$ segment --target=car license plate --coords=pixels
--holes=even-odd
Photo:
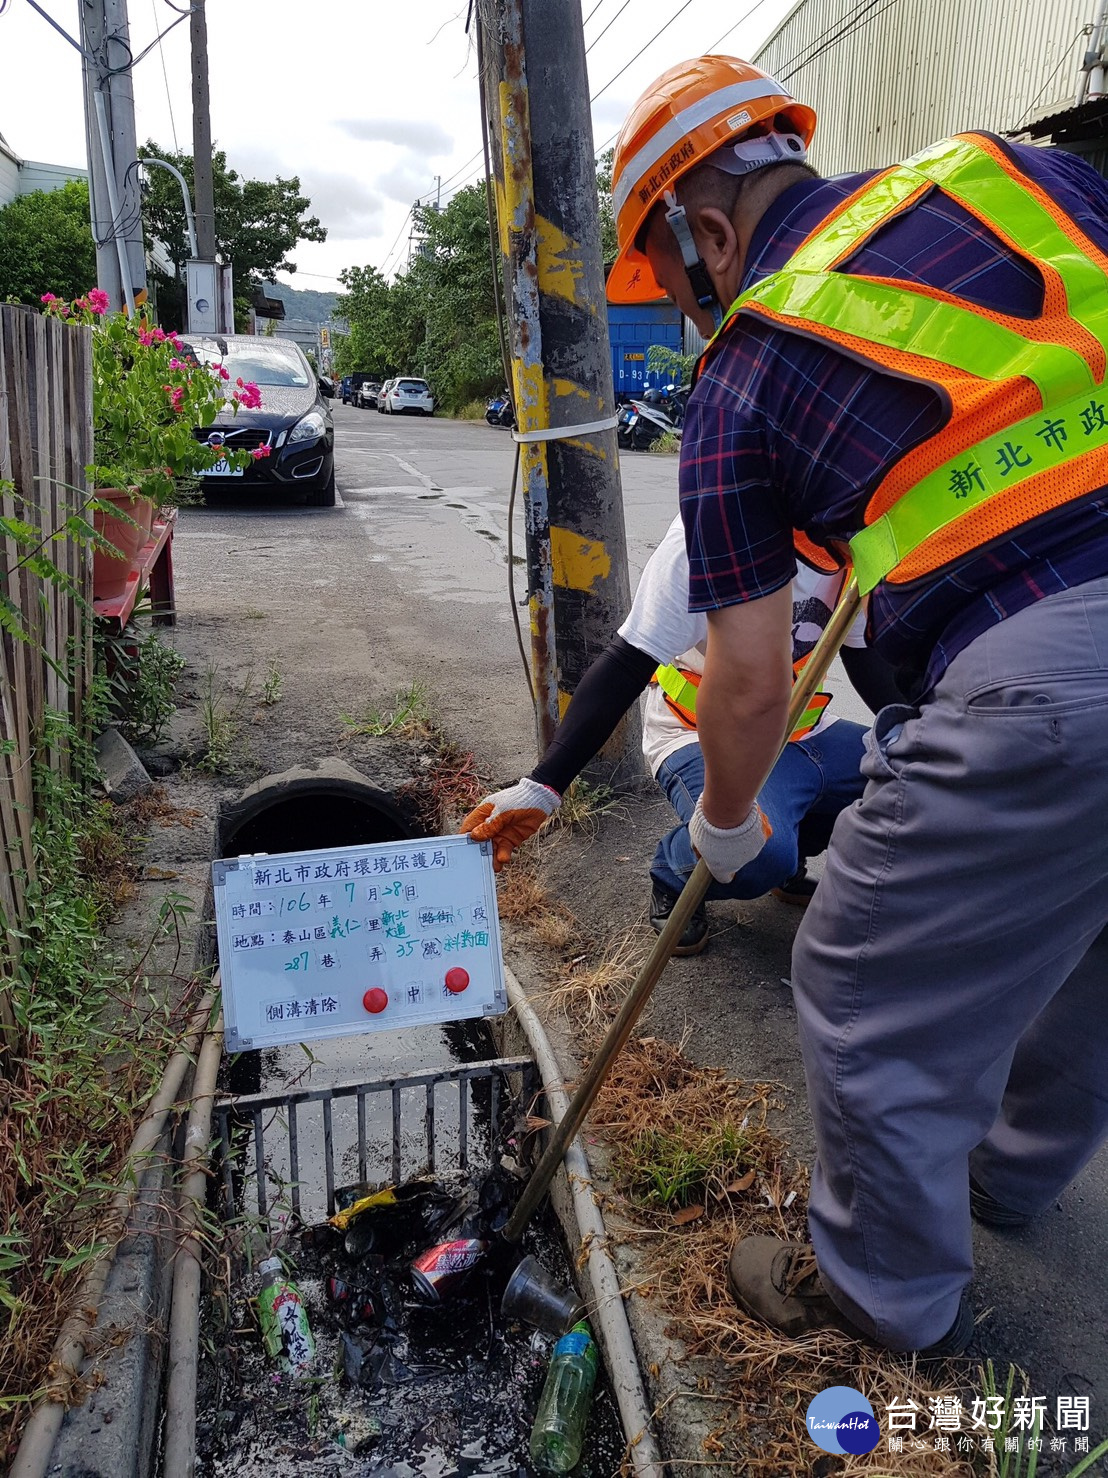
[[[203,475],[208,476],[237,477],[243,476],[243,468],[232,468],[226,458],[222,458],[212,466],[203,470]]]

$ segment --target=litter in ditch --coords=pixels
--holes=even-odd
[[[210,1301],[202,1327],[196,1473],[199,1478],[526,1478],[533,1474],[571,1470],[581,1478],[611,1478],[621,1469],[624,1443],[613,1398],[601,1374],[589,1403],[596,1357],[563,1247],[550,1220],[536,1219],[520,1247],[510,1247],[500,1235],[524,1182],[511,1155],[495,1155],[491,1169],[411,1176],[403,1182],[359,1182],[334,1190],[332,1215],[303,1223],[294,1216],[267,1219],[278,1234],[254,1249],[253,1266],[232,1271],[222,1297]],[[536,1447],[542,1467],[530,1459],[532,1429],[553,1361],[557,1369],[542,1405],[549,1430]],[[584,1426],[582,1460],[570,1469],[574,1432]]]

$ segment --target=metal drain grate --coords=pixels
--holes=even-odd
[[[279,1208],[306,1222],[335,1212],[335,1184],[389,1178],[395,1183],[419,1173],[465,1172],[476,1156],[488,1160],[503,1102],[526,1101],[540,1090],[537,1069],[529,1058],[506,1058],[367,1082],[357,1082],[217,1099],[214,1108],[219,1130],[225,1217],[253,1208],[263,1219]]]

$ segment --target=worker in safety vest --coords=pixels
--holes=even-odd
[[[970,1216],[1010,1226],[1050,1207],[1108,1135],[1108,829],[1108,185],[1081,158],[972,133],[938,143],[889,170],[821,181],[805,163],[816,119],[771,78],[735,58],[711,56],[670,68],[634,105],[614,151],[613,194],[620,249],[608,286],[616,303],[671,296],[711,339],[689,401],[680,457],[681,510],[689,548],[691,609],[706,613],[709,635],[696,713],[707,778],[689,833],[717,880],[748,866],[765,842],[755,795],[781,740],[789,694],[794,537],[815,564],[852,564],[868,600],[868,641],[901,670],[911,701],[882,711],[867,742],[865,796],[838,819],[822,882],[798,930],[791,973],[817,1149],[809,1207],[811,1245],[745,1238],[731,1252],[728,1283],[744,1310],[791,1336],[834,1323],[889,1347],[941,1355],[961,1351],[972,1333]]]
[[[688,610],[689,569],[682,521],[677,517],[644,569],[628,619],[583,676],[540,763],[516,784],[487,797],[461,824],[479,840],[493,840],[496,869],[558,809],[564,791],[601,748],[632,704],[646,691],[642,748],[655,777],[682,823],[660,840],[651,868],[650,922],[660,934],[696,862],[687,827],[703,785],[704,761],[696,737],[696,707],[707,629],[706,617]],[[828,714],[829,694],[817,693],[758,797],[772,834],[765,847],[730,880],[712,885],[710,898],[755,898],[773,890],[786,902],[806,906],[815,889],[804,861],[825,851],[837,815],[862,792],[863,726]],[[791,651],[794,668],[802,667],[829,619],[843,579],[807,569],[798,572],[793,590]],[[855,688],[875,711],[893,693],[890,669],[866,649],[861,620],[844,647],[844,665]],[[708,920],[701,904],[682,935],[674,953],[694,956],[708,944]]]

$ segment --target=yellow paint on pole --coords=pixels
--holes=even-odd
[[[536,215],[538,279],[540,292],[559,297],[580,307],[588,309],[595,314],[595,305],[584,301],[579,291],[584,279],[584,267],[580,244],[568,236],[547,218]]]
[[[550,533],[554,585],[585,592],[610,575],[611,559],[603,542],[590,540],[575,531],[551,525]]]
[[[553,378],[551,382],[551,388],[555,398],[566,398],[575,396],[591,403],[595,403],[595,397],[587,390],[573,381],[563,378]]]

